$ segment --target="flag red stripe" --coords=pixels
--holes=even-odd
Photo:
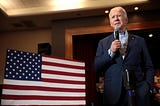
[[[42,81],[45,82],[50,82],[59,83],[72,84],[85,84],[85,81],[75,81],[71,80],[73,81],[67,80],[51,79],[43,78],[42,78]]]
[[[52,62],[42,61],[43,66],[44,65],[55,66],[68,68],[81,69],[85,69],[85,66],[78,66],[65,64],[56,63]]]
[[[51,74],[64,75],[72,76],[85,77],[85,74],[76,73],[64,72],[62,70],[62,72],[54,70],[50,71],[51,70],[42,70],[42,73]]]
[[[73,97],[65,96],[67,97],[63,96],[64,97],[60,96],[41,96],[37,95],[39,96],[31,95],[7,95],[3,94],[2,97],[2,99],[6,99],[7,101],[7,99],[18,100],[32,100],[30,99],[35,100],[84,100],[87,98],[83,97],[79,97],[81,96],[77,97]]]
[[[48,91],[54,91],[67,92],[85,92],[85,89],[81,89],[75,88],[77,89],[67,88],[59,88],[51,87],[53,88],[49,87],[41,87],[31,86],[27,86],[13,85],[3,84],[3,89],[8,89],[21,90],[35,90]]]

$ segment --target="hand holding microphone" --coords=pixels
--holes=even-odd
[[[114,29],[114,37],[115,39],[112,43],[110,49],[113,53],[114,52],[118,51],[119,48],[121,48],[121,43],[119,39],[119,29],[120,28],[116,27]]]

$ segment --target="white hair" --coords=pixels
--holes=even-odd
[[[115,7],[110,10],[109,17],[111,12],[112,11],[117,9],[122,11],[124,16],[127,18],[127,14],[126,10],[122,7],[118,6],[119,7]]]

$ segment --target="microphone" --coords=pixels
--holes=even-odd
[[[135,87],[135,82],[136,84],[135,80],[135,76],[133,71],[131,70],[125,69],[127,70],[123,71],[123,75],[124,87],[127,89],[134,89]]]
[[[115,39],[119,40],[119,28],[117,27],[114,28]]]
[[[119,40],[119,28],[118,27],[114,27],[114,36],[115,40]],[[119,48],[116,52],[116,54],[119,54],[120,53]]]

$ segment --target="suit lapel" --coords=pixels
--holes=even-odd
[[[124,59],[127,58],[128,55],[131,49],[132,45],[135,40],[135,36],[132,34],[128,33],[128,43],[126,53]]]

